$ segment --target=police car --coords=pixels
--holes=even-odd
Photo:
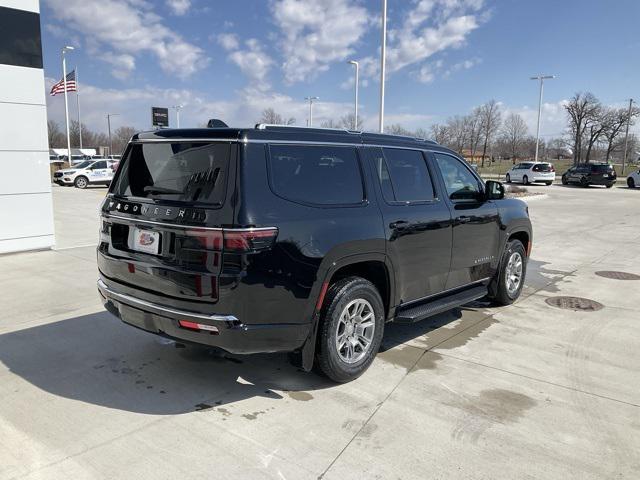
[[[54,173],[54,182],[62,186],[73,186],[83,189],[90,185],[109,185],[115,173],[110,161],[106,160],[86,160],[71,168],[60,170]]]

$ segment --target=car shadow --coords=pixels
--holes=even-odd
[[[58,396],[119,410],[156,415],[173,415],[211,408],[257,396],[278,399],[284,398],[280,392],[295,398],[296,392],[316,390],[334,386],[329,380],[314,373],[305,373],[288,363],[286,354],[235,356],[211,349],[193,346],[185,347],[170,340],[131,328],[105,311],[0,335],[0,360],[11,372],[40,389]]]

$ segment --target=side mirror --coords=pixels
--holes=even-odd
[[[505,198],[505,189],[502,183],[497,181],[488,180],[485,185],[485,200],[499,200]]]

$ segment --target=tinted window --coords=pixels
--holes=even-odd
[[[538,164],[534,165],[533,170],[537,172],[550,172],[551,170],[551,165],[547,163],[541,163],[543,164]]]
[[[0,7],[0,64],[37,68],[43,68],[42,58],[40,24],[39,14],[4,7]]]
[[[140,144],[132,144],[119,169],[119,176],[112,192],[116,195],[142,197],[219,205],[223,203],[226,191],[227,176],[230,148],[229,144],[171,143],[144,143]]]
[[[524,169],[528,169],[531,168],[533,164],[531,163],[525,163],[521,164],[520,168]]]
[[[107,168],[107,162],[105,161],[97,161],[99,162],[95,162],[92,167],[94,169],[102,169]]]
[[[597,173],[605,173],[609,172],[613,170],[613,166],[611,165],[604,165],[600,164],[602,165],[591,165],[591,171]]]
[[[312,204],[323,205],[354,204],[363,202],[363,190],[361,173],[355,147],[307,146],[293,146],[275,145],[270,147],[269,170],[271,186],[275,193],[284,198],[295,201]]]
[[[385,200],[389,202],[396,201],[404,202],[427,201],[434,199],[434,189],[423,154],[418,151],[384,148],[381,156],[379,148],[375,159],[376,167]]]
[[[455,200],[477,200],[480,192],[481,192],[479,183],[477,179],[463,163],[462,161],[450,155],[435,153],[435,157],[443,177],[446,189],[450,199]]]

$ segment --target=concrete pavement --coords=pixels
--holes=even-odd
[[[97,235],[96,210],[105,189],[82,190],[54,188],[58,250],[0,257],[0,479],[117,478],[127,479],[212,478],[456,478],[640,478],[640,324],[637,320],[640,301],[640,281],[612,280],[595,275],[596,270],[619,270],[640,274],[640,190],[565,187],[529,187],[549,194],[529,203],[535,231],[534,247],[523,298],[513,306],[497,309],[478,302],[411,326],[387,325],[383,351],[363,378],[345,385],[334,385],[318,375],[302,373],[287,363],[285,355],[224,356],[193,348],[177,348],[174,343],[125,326],[102,310],[95,287],[96,272],[94,247]],[[597,300],[605,306],[598,312],[577,312],[550,307],[544,300],[554,295],[573,295]]]

